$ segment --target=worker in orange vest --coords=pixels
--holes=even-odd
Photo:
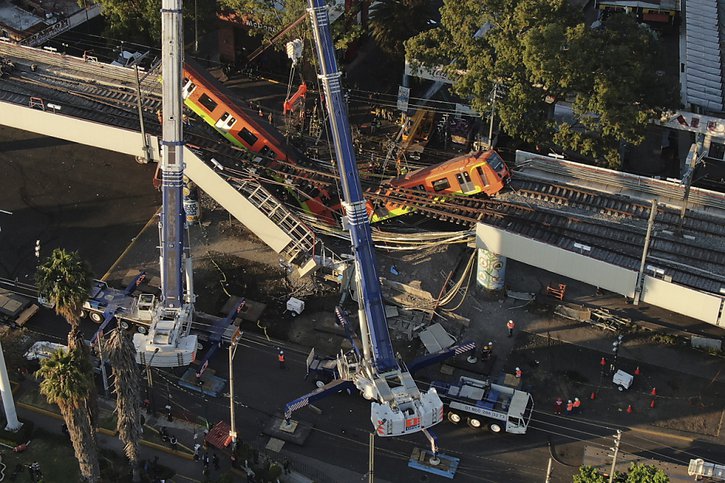
[[[581,400],[580,402],[579,398],[575,398],[574,402],[573,403],[573,412],[574,414],[578,414],[580,412]]]
[[[281,350],[280,349],[278,356],[278,360],[280,369],[284,369],[285,367],[285,356],[283,351]]]
[[[506,326],[508,330],[508,337],[512,337],[514,328],[515,328],[515,323],[513,320],[509,320],[506,325]]]
[[[522,377],[522,370],[518,367],[516,367],[515,372],[515,376],[517,379],[521,379]]]
[[[570,399],[569,401],[568,399],[566,407],[566,411],[567,415],[571,415],[573,410],[573,403]]]
[[[563,401],[560,396],[555,400],[554,407],[554,414],[557,415],[561,415],[562,413],[563,405]]]

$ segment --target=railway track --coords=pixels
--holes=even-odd
[[[531,179],[513,177],[510,191],[493,200],[452,195],[442,196],[420,191],[395,188],[364,180],[368,198],[377,207],[390,203],[409,207],[414,213],[468,228],[484,223],[575,252],[575,244],[591,247],[588,256],[638,271],[651,205],[624,196]],[[655,235],[650,245],[649,260],[672,275],[673,282],[717,293],[725,281],[725,247],[722,242],[725,227],[718,219],[704,213],[690,211],[682,224],[681,236],[679,211],[660,205],[655,222]],[[63,104],[63,113],[131,129],[138,129],[135,87],[82,82],[74,75],[69,78],[32,74],[22,69],[0,81],[0,98],[23,104],[32,95]],[[330,161],[316,161],[305,167],[277,161],[274,169],[255,161],[245,152],[218,139],[204,126],[192,126],[186,130],[187,140],[207,162],[213,157],[225,166],[226,177],[232,182],[253,177],[265,182],[295,186],[303,197],[321,190],[336,191],[337,177]],[[161,106],[151,83],[143,102],[147,132],[161,132],[154,112]]]

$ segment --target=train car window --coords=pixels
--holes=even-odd
[[[463,186],[465,182],[463,177],[460,173],[456,173],[456,178],[459,184],[460,189],[463,190]]]
[[[442,178],[440,179],[432,182],[432,185],[435,191],[442,191],[446,189],[450,188],[450,183],[448,179],[446,178]]]
[[[202,94],[199,98],[199,103],[210,112],[214,111],[218,105],[217,103],[206,94]]]
[[[270,149],[266,144],[259,152],[263,156],[272,158],[276,158],[276,153]]]
[[[487,160],[488,163],[492,168],[495,172],[499,172],[504,168],[504,163],[501,157],[495,152],[491,152],[491,153]]]
[[[425,185],[421,184],[416,187],[416,188],[421,191],[426,191]]]
[[[480,177],[482,182],[483,182],[484,186],[488,186],[490,183],[481,167],[477,165],[476,170]]]
[[[250,148],[257,142],[258,138],[257,136],[256,136],[246,128],[243,128],[240,132],[240,136],[245,143],[247,143]]]
[[[463,172],[463,177],[465,181],[465,182],[470,183],[471,181],[471,180],[470,176],[468,172]]]

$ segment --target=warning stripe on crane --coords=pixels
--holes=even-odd
[[[458,347],[454,350],[455,355],[458,355],[475,349],[477,347],[476,346],[475,342],[469,342],[469,343],[462,345]]]
[[[309,397],[305,397],[296,401],[289,405],[289,411],[292,412],[307,406],[309,403]]]

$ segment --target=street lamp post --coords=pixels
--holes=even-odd
[[[239,340],[242,334],[238,327],[231,339],[231,342],[229,348],[229,381],[230,389],[229,393],[230,397],[230,430],[229,435],[232,441],[232,449],[235,450],[237,443],[237,436],[235,420],[234,380],[233,371],[233,359],[237,349]]]
[[[146,375],[147,383],[147,395],[149,403],[149,407],[151,414],[155,414],[155,410],[153,396],[153,384],[151,368],[151,364],[156,354],[159,352],[160,348],[156,347],[153,354],[145,366]]]
[[[198,19],[197,0],[194,0],[194,52],[198,54]]]

